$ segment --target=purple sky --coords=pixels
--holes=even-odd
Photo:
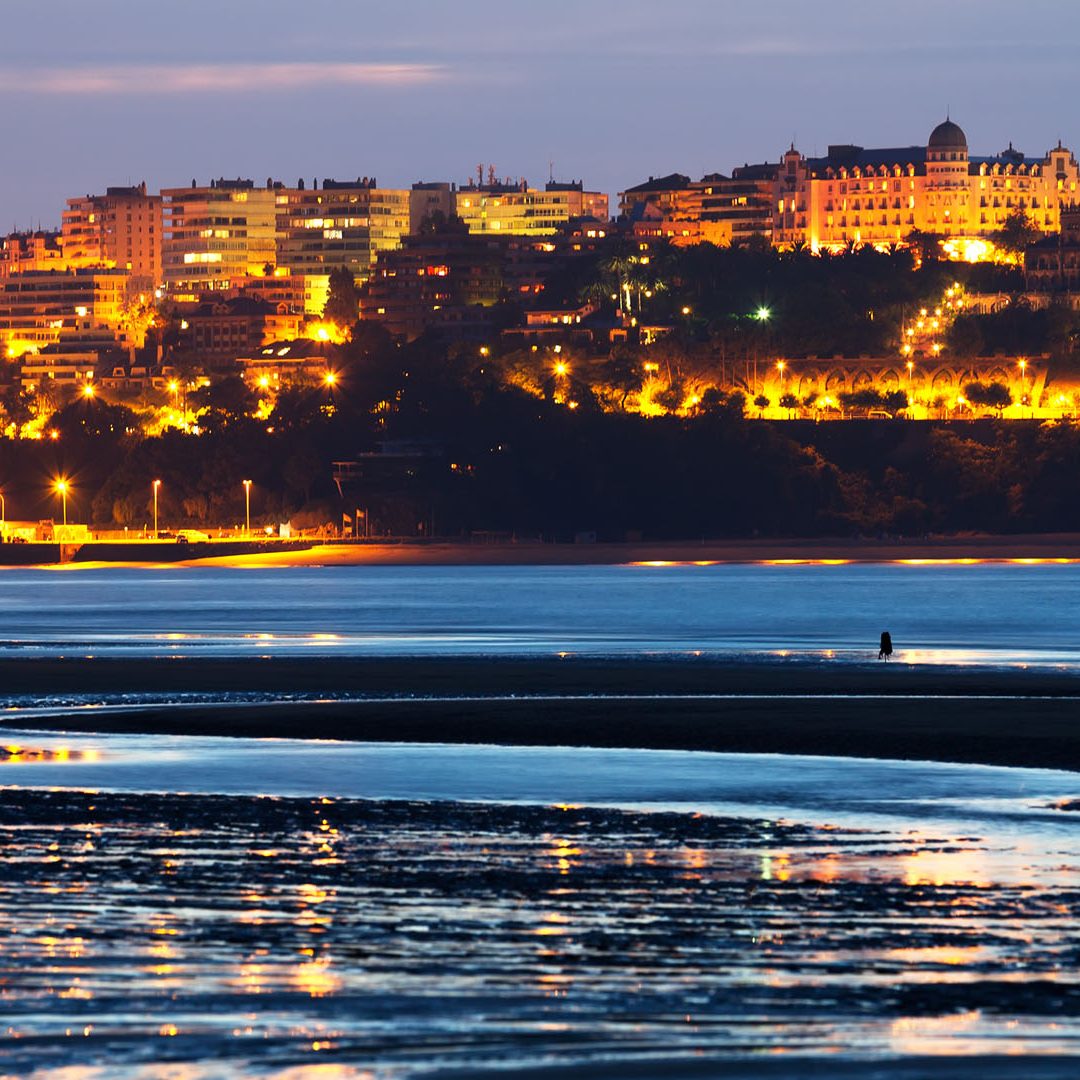
[[[776,158],[792,139],[807,154],[839,141],[881,146],[921,144],[947,107],[967,132],[972,153],[996,153],[1011,140],[1028,154],[1041,154],[1059,139],[1080,150],[1074,88],[1080,6],[1061,1],[917,0],[877,5],[860,0],[687,0],[665,5],[643,0],[510,0],[488,5],[458,0],[141,0],[2,0],[0,7],[0,148],[0,227],[58,224],[65,197],[146,179],[152,189],[220,175],[283,179],[376,175],[385,186],[405,186],[417,179],[465,180],[479,162],[494,163],[499,174],[543,182],[552,159],[558,179],[578,178],[612,194],[655,173],[725,171],[742,162]]]

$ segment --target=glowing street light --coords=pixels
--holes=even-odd
[[[337,382],[337,376],[335,372],[331,371],[327,371],[324,375],[323,380],[324,383],[329,389],[335,386]]]
[[[249,478],[242,481],[245,492],[245,535],[250,536],[250,494],[252,482]]]
[[[86,382],[83,387],[82,394],[86,399],[92,399],[96,393],[94,385],[90,382]]]
[[[784,375],[786,366],[784,360],[778,360],[776,366],[780,376],[781,390],[781,395],[784,395],[785,381],[785,377]]]
[[[63,525],[67,526],[67,496],[70,486],[66,479],[60,478],[55,482],[54,487],[56,493],[60,495],[62,500],[62,517]]]
[[[158,500],[159,492],[162,482],[160,479],[155,479],[152,484],[153,498],[154,533],[155,539],[159,539],[158,516]]]
[[[554,370],[557,377],[565,377],[569,371],[569,366],[565,361],[559,360],[554,364]]]
[[[757,308],[753,316],[758,322],[767,322],[771,317],[771,311],[769,307],[762,305]]]

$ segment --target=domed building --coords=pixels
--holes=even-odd
[[[928,142],[928,158],[933,154],[960,152],[966,157],[968,145],[965,133],[959,126],[948,118],[936,126],[931,133]]]
[[[853,144],[830,145],[825,156],[808,158],[792,147],[775,168],[773,244],[780,247],[804,244],[813,249],[841,250],[849,245],[869,244],[882,247],[902,243],[912,231],[941,235],[948,254],[975,261],[993,252],[986,238],[1003,227],[1008,216],[1021,210],[1036,228],[1048,235],[1059,231],[1061,208],[1079,200],[1080,168],[1074,155],[1060,144],[1040,158],[1030,158],[1012,147],[997,155],[971,156],[965,131],[948,117],[933,128],[925,145],[870,150]]]

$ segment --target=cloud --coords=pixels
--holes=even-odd
[[[41,68],[25,70],[0,70],[0,91],[44,95],[99,94],[104,95],[232,92],[243,93],[284,91],[331,85],[354,85],[403,87],[425,85],[444,80],[448,77],[447,69],[437,65],[408,63],[369,63],[271,62],[267,63],[230,63],[185,65],[113,65],[92,67]]]

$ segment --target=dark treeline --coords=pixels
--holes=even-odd
[[[710,244],[676,248],[654,243],[644,264],[635,244],[617,238],[609,248],[579,260],[547,282],[545,295],[553,305],[590,300],[610,309],[616,305],[656,322],[673,322],[683,334],[735,355],[762,348],[784,356],[887,355],[896,351],[903,323],[912,321],[920,307],[938,303],[946,288],[955,282],[970,292],[1019,295],[1024,289],[1023,272],[1014,266],[958,263],[932,258],[920,259],[917,249],[901,247],[883,253],[868,246],[839,254],[813,254],[807,248],[778,252],[765,244],[723,249]],[[761,310],[769,311],[767,320],[753,317]]]
[[[173,431],[152,439],[92,420],[107,405],[77,402],[59,415],[61,435],[56,441],[0,442],[0,479],[10,518],[31,519],[60,516],[49,482],[59,474],[71,478],[70,518],[141,529],[150,522],[152,480],[161,479],[161,524],[232,525],[243,520],[242,479],[254,481],[253,520],[259,523],[290,520],[303,527],[340,523],[341,512],[365,505],[377,532],[458,536],[485,530],[564,539],[593,530],[600,539],[899,534],[971,530],[1002,532],[1080,530],[1080,429],[1073,425],[982,421],[939,424],[887,421],[835,423],[769,423],[747,418],[721,401],[698,416],[652,418],[581,408],[574,411],[501,384],[481,369],[461,370],[435,350],[400,350],[409,366],[360,379],[365,357],[356,349],[357,366],[331,401],[322,390],[281,402],[270,422],[253,420],[219,402],[208,429],[198,437]],[[362,481],[342,501],[332,480],[331,461],[350,460],[388,440],[423,445],[429,451],[408,468]],[[372,388],[366,395],[347,390],[354,383]]]

